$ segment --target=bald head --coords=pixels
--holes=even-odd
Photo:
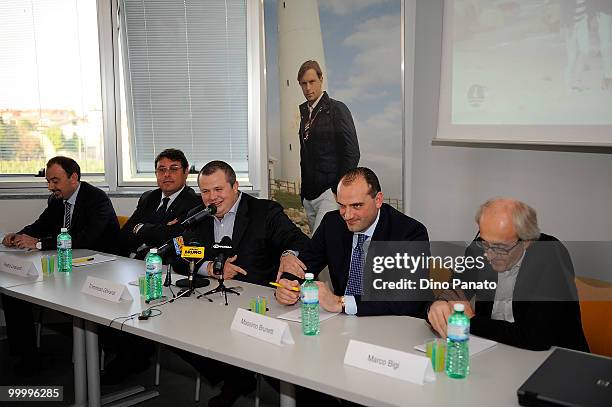
[[[496,253],[492,250],[485,251],[486,257],[494,270],[500,272],[508,270],[521,259],[524,249],[529,245],[528,241],[538,239],[540,234],[535,210],[526,204],[515,199],[503,198],[494,198],[481,205],[476,215],[476,221],[479,227],[481,239],[490,247],[497,247],[509,250],[507,254]]]
[[[477,221],[480,229],[481,235],[486,240],[492,242],[508,242],[518,240],[518,235],[513,222],[513,214],[515,210],[517,202],[516,200],[502,198],[491,202],[483,208]]]

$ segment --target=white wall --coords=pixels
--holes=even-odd
[[[478,205],[490,197],[503,195],[521,199],[537,209],[541,230],[562,240],[612,240],[612,154],[550,151],[531,151],[516,149],[434,146],[431,142],[436,133],[441,53],[443,0],[416,0],[416,30],[414,60],[414,89],[406,89],[406,97],[413,96],[413,123],[407,114],[406,129],[413,131],[411,143],[407,143],[407,166],[411,169],[410,178],[406,183],[411,215],[424,222],[434,240],[464,240],[472,238],[477,230],[472,219]],[[406,65],[411,64],[408,45],[406,51]]]
[[[0,223],[0,232],[12,232],[20,230],[24,226],[33,222],[46,207],[47,199],[38,198],[36,199],[0,199],[0,213],[3,214]],[[139,198],[132,197],[120,198],[116,196],[111,199],[117,215],[131,215],[135,209]]]

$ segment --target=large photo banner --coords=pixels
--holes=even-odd
[[[310,233],[318,226],[318,219],[308,217],[308,209],[313,203],[329,210],[336,209],[333,193],[328,187],[337,181],[337,174],[357,165],[371,168],[379,177],[386,202],[403,211],[402,192],[403,185],[402,174],[403,146],[402,139],[401,0],[264,0],[266,53],[268,160],[269,164],[270,196],[284,206],[290,216],[305,232]]]

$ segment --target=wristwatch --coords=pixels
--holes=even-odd
[[[143,225],[143,223],[139,223],[135,225],[133,229],[133,234],[135,234],[136,235],[142,227]]]
[[[340,296],[340,300],[342,308],[341,312],[344,313],[345,313],[345,298],[344,296]]]
[[[37,248],[35,249],[42,250],[42,243],[40,239],[36,242],[35,247]]]

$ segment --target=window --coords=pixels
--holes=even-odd
[[[248,177],[248,141],[249,133],[248,110],[247,6],[245,0],[205,1],[195,0],[182,2],[142,0],[121,0],[119,9],[120,19],[119,55],[121,68],[122,176],[126,181],[153,176],[155,155],[167,147],[179,148],[185,152],[191,165],[198,169],[211,159],[225,160],[233,166],[239,176]]]
[[[3,0],[0,4],[0,119],[0,176],[5,179],[9,177],[20,178],[36,174],[49,158],[60,154],[75,158],[80,163],[83,173],[104,173],[104,141],[103,136],[100,67],[96,0],[30,0]]]

